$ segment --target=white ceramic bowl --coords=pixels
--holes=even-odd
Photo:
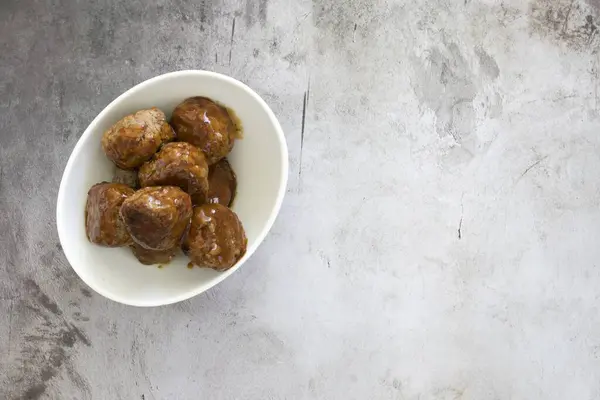
[[[109,104],[90,124],[77,143],[67,163],[60,186],[57,203],[57,225],[60,241],[68,261],[82,280],[98,293],[117,302],[137,306],[153,306],[169,304],[187,299],[203,292],[222,281],[240,267],[254,252],[265,237],[277,216],[285,193],[288,171],[288,154],[284,134],[274,114],[265,102],[249,87],[230,77],[207,71],[179,71],[152,78],[130,89]],[[234,110],[242,123],[244,137],[236,142],[229,159],[238,179],[238,187],[233,209],[242,221],[248,240],[247,254],[233,267],[224,273],[202,268],[187,269],[188,259],[182,254],[162,268],[140,264],[128,248],[106,248],[90,243],[85,236],[84,211],[88,190],[95,183],[111,180],[114,168],[101,149],[101,138],[105,130],[124,116],[137,110],[157,106],[169,116],[176,105],[186,98],[199,95],[211,98]]]

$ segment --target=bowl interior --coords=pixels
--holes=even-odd
[[[63,250],[72,267],[91,288],[110,299],[130,305],[147,306],[167,304],[186,299],[207,290],[235,271],[256,249],[272,225],[280,206],[285,190],[287,175],[287,150],[284,137],[278,122],[264,101],[250,89],[236,80],[219,74],[203,71],[181,71],[160,76],[139,84],[122,95],[105,108],[87,128],[72,153],[62,178],[57,205],[57,225]],[[90,243],[86,238],[84,222],[84,211],[88,190],[94,183],[112,180],[114,166],[103,153],[100,143],[103,132],[123,116],[141,109],[156,106],[169,116],[175,106],[185,98],[199,95],[209,97],[234,110],[242,124],[244,137],[236,142],[229,159],[238,179],[238,189],[233,208],[242,222],[248,238],[248,252],[233,268],[223,273],[196,267],[192,269],[187,268],[188,259],[182,254],[162,268],[140,264],[128,248],[104,248]]]

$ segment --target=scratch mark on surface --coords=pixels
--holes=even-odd
[[[463,215],[461,211],[461,217],[459,223],[459,225],[457,231],[458,235],[458,239],[461,240],[462,238],[462,231]],[[462,206],[461,204],[461,208],[462,210]]]
[[[356,39],[357,23],[354,24],[353,35],[353,42],[357,41],[356,40]]]
[[[294,33],[298,30],[301,25],[308,17],[308,16],[312,14],[312,12],[308,12],[301,17],[303,18],[298,19],[296,23],[295,27],[293,31]]]
[[[328,258],[327,263],[328,268],[331,268],[331,264],[329,259]]]
[[[572,95],[564,95],[558,96],[554,98],[541,98],[528,101],[523,103],[523,105],[533,104],[547,102],[545,101],[549,101],[553,103],[558,103],[562,101],[563,100],[565,100],[578,97],[579,96],[574,94]]]
[[[216,51],[215,54],[215,63],[218,63],[218,55]]]
[[[233,20],[232,25],[231,38],[230,42],[229,61],[229,65],[231,65],[232,56],[232,52],[234,40],[235,28],[236,21],[236,17],[234,17]]]
[[[515,183],[515,185],[529,172],[547,158],[549,156],[545,156],[543,157],[532,164],[524,170],[524,171],[519,177]]]
[[[302,117],[301,132],[301,143],[300,148],[299,169],[299,177],[301,177],[302,171],[302,159],[303,153],[304,137],[305,127],[306,109],[307,105],[308,93],[306,90],[304,94],[303,105]]]
[[[579,96],[575,95],[564,95],[555,98],[551,100],[554,103],[560,102],[560,101],[572,98],[575,98]]]
[[[461,216],[459,221],[458,230],[457,228],[458,239],[461,240],[462,238],[462,228],[464,213],[464,200],[463,202],[464,196],[464,192],[461,197]]]

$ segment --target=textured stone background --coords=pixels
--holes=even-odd
[[[78,0],[1,0],[0,5],[0,399],[8,399],[484,399],[600,399],[600,161],[599,46],[600,2],[593,0],[195,0]],[[220,71],[246,82],[265,98],[279,117],[289,142],[291,167],[288,194],[272,233],[250,262],[220,286],[189,301],[163,308],[138,309],[111,302],[88,290],[69,267],[59,245],[54,221],[56,192],[68,155],[86,126],[107,103],[132,85],[163,72],[193,68]]]

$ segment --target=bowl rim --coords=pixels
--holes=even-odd
[[[91,122],[78,140],[70,155],[62,175],[58,193],[56,209],[56,222],[59,239],[65,255],[70,266],[89,287],[106,298],[126,305],[142,307],[151,307],[171,304],[189,299],[206,291],[220,283],[240,268],[253,254],[271,229],[280,210],[287,187],[289,163],[288,159],[289,155],[285,135],[277,118],[266,102],[250,87],[234,78],[220,73],[204,70],[180,70],[159,75],[148,79],[137,84],[124,92],[109,103]],[[258,102],[267,114],[276,131],[281,155],[280,164],[282,166],[278,192],[275,203],[263,228],[259,233],[255,242],[246,252],[244,256],[231,268],[209,281],[201,284],[195,288],[169,298],[165,301],[138,301],[115,295],[98,285],[83,278],[79,273],[78,268],[71,261],[72,250],[65,243],[66,231],[68,227],[63,216],[63,211],[66,193],[66,177],[71,174],[76,156],[80,153],[84,143],[96,128],[100,120],[124,98],[157,82],[181,76],[210,78],[223,81],[242,89]]]

